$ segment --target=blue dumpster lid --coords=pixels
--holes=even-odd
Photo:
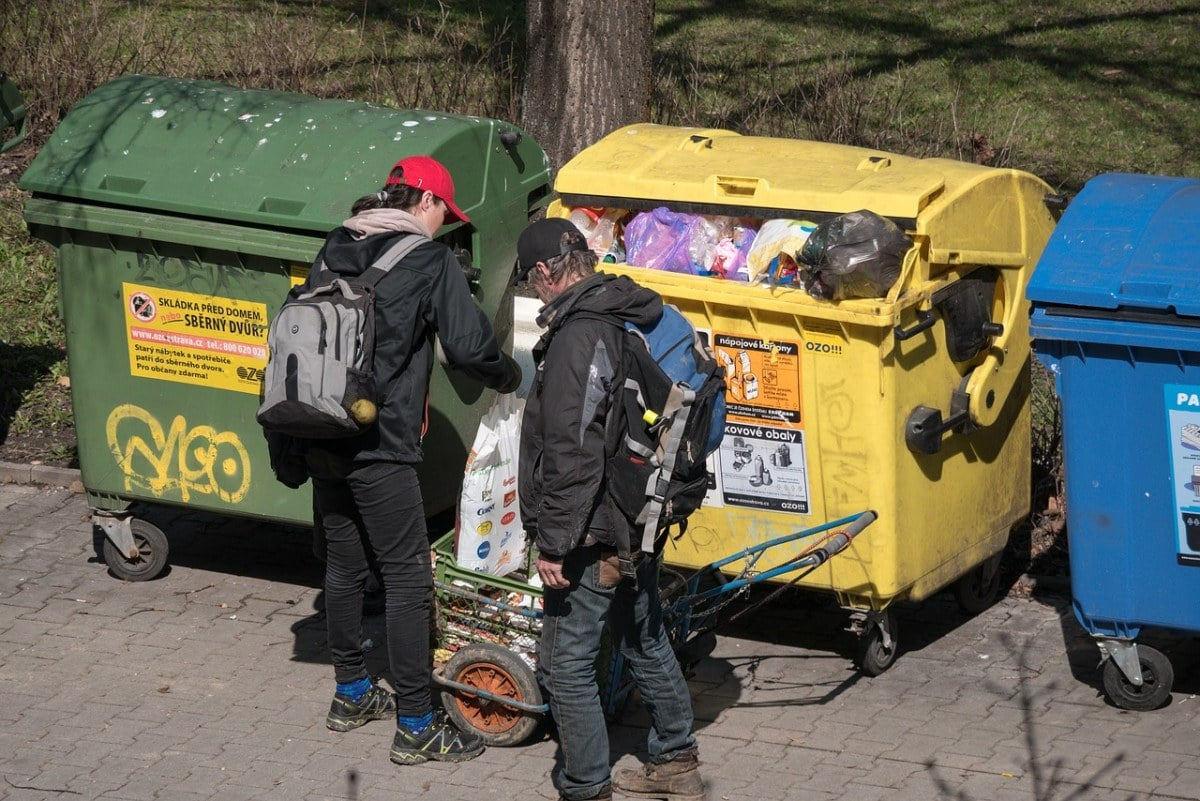
[[[1181,316],[1200,316],[1200,179],[1124,174],[1105,174],[1092,179],[1069,205],[1047,245],[1028,286],[1027,295],[1034,304],[1071,306],[1110,310],[1129,308],[1172,312]]]

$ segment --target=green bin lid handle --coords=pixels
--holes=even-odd
[[[17,128],[17,134],[0,144],[0,154],[17,146],[27,137],[28,127],[27,106],[18,89],[9,79],[7,73],[0,72],[0,131],[12,127]]]

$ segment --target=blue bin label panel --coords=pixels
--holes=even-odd
[[[1172,461],[1172,476],[1178,544],[1178,563],[1200,567],[1200,386],[1166,385],[1165,394]]]

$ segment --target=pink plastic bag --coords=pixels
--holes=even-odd
[[[715,249],[713,263],[713,271],[723,277],[729,279],[747,281],[746,261],[749,251],[753,244],[757,232],[753,228],[737,225],[733,227],[733,236],[729,239],[722,239]]]

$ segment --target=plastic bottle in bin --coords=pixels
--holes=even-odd
[[[616,223],[619,212],[600,208],[576,207],[570,212],[569,219],[584,235],[590,248],[599,258],[603,258],[613,244],[616,233]]]
[[[697,274],[711,273],[715,255],[715,250],[722,239],[730,239],[732,235],[732,221],[729,217],[717,216],[709,217],[697,216],[691,228],[688,243],[688,255],[692,271]]]

